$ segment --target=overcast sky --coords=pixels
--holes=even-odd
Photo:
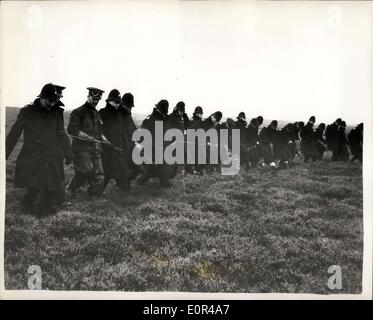
[[[372,119],[373,2],[342,2],[198,1],[44,1],[40,2],[2,1],[0,5],[1,20],[1,83],[1,106],[22,106],[35,99],[44,83],[51,82],[66,86],[63,100],[67,108],[74,109],[86,101],[87,86],[96,86],[105,90],[104,97],[115,87],[122,93],[131,92],[135,95],[135,113],[149,114],[157,101],[164,98],[169,100],[171,108],[180,100],[185,101],[189,115],[198,104],[204,108],[206,116],[219,109],[226,116],[234,117],[241,111],[245,111],[248,118],[262,114],[266,119],[307,120],[312,114],[319,120],[330,122],[341,115],[350,124]],[[100,109],[105,104],[104,99],[99,104]]]

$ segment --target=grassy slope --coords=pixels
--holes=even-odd
[[[80,193],[78,202],[54,215],[41,220],[19,213],[19,201],[24,191],[12,188],[13,173],[17,149],[7,164],[6,224],[5,241],[5,284],[7,289],[27,289],[27,267],[37,263],[43,270],[43,289],[68,290],[184,291],[215,292],[298,292],[329,293],[326,283],[329,276],[327,270],[330,265],[341,265],[343,276],[343,293],[357,293],[361,291],[363,237],[362,214],[362,172],[360,164],[331,163],[327,160],[317,164],[300,164],[298,160],[295,166],[289,170],[274,171],[258,169],[232,177],[217,175],[177,177],[174,181],[174,188],[160,191],[156,180],[141,187],[135,186],[129,198],[122,198],[111,184],[100,200],[92,201]],[[73,172],[69,168],[67,175],[69,180]]]

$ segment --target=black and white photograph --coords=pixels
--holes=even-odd
[[[90,298],[97,292],[125,299],[181,299],[185,298],[222,299],[269,299],[372,299],[372,231],[373,17],[373,1],[313,1],[187,0],[87,1],[0,1],[0,66],[1,186],[0,299],[76,297]]]

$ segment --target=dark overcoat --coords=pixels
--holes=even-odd
[[[154,107],[152,114],[145,118],[141,126],[141,128],[149,130],[152,136],[152,160],[153,164],[144,164],[144,168],[147,173],[152,177],[171,177],[176,174],[175,170],[178,168],[174,165],[169,165],[165,163],[161,164],[155,164],[155,149],[159,147],[155,140],[155,124],[157,120],[163,123],[163,138],[165,132],[170,128],[170,124],[168,120],[169,116],[161,113]],[[170,142],[163,141],[163,151]]]
[[[239,129],[240,131],[240,144],[245,147],[248,147],[248,133],[247,124],[245,120],[241,119],[237,119],[235,122],[235,128],[233,129]]]
[[[119,179],[129,178],[128,157],[128,153],[125,151],[128,149],[127,142],[122,138],[124,137],[123,132],[122,118],[119,111],[109,104],[105,105],[107,106],[99,111],[103,123],[102,126],[102,131],[105,137],[110,141],[111,145],[103,145],[102,150],[102,162],[106,180],[112,178]]]
[[[269,162],[273,161],[273,152],[271,148],[271,143],[273,146],[274,138],[276,132],[277,131],[269,126],[267,127],[263,127],[259,134],[259,140],[260,144],[259,146],[260,152],[260,156],[264,159],[265,163],[269,163]]]
[[[185,114],[181,116],[178,114],[177,110],[175,110],[169,115],[168,120],[168,127],[171,128],[178,129],[182,131],[186,130],[189,126],[189,119],[187,115],[188,114]]]
[[[362,147],[363,139],[363,134],[362,130],[358,128],[354,128],[349,132],[348,137],[349,142],[350,146],[351,153],[356,157],[361,157],[363,151]]]
[[[297,153],[296,141],[300,140],[299,139],[299,129],[298,129],[296,124],[292,123],[288,123],[288,124],[284,126],[281,130],[288,140],[287,143],[287,147],[291,153],[291,159],[295,159],[294,158]]]
[[[291,131],[291,136],[292,140],[297,141],[299,141],[299,136],[300,130],[297,125],[297,123],[289,123],[288,125]]]
[[[325,134],[327,144],[329,149],[334,151],[337,146],[337,135],[338,127],[336,123],[332,123],[326,127]]]
[[[132,151],[135,145],[136,144],[132,141],[132,137],[133,133],[137,130],[137,128],[132,117],[132,114],[125,109],[121,107],[119,109],[121,119],[122,127],[122,138],[124,145],[125,151],[129,157],[133,158],[132,157]]]
[[[218,145],[213,145],[207,144],[206,147],[206,164],[209,165],[210,165],[211,160],[210,153],[211,152],[210,149],[213,148],[217,148],[216,151],[219,152],[219,127],[218,123],[213,124],[212,120],[210,115],[209,117],[202,121],[202,129],[206,132],[210,129],[215,129],[217,133],[218,140],[217,141]],[[207,139],[207,143],[211,142],[208,137]]]
[[[193,115],[191,119],[189,120],[188,125],[188,129],[193,129],[195,130],[202,129],[203,120],[200,117]],[[198,140],[196,137],[194,141],[189,141],[187,142],[194,143],[194,164],[197,165],[198,165]],[[192,156],[188,153],[188,146],[186,146],[187,152],[187,156],[186,158],[189,163],[191,163]]]
[[[273,141],[273,149],[274,159],[284,161],[288,161],[294,158],[294,152],[292,148],[293,144],[291,133],[291,131],[286,129],[281,129],[283,130],[279,130],[275,131],[275,133]]]
[[[202,125],[203,121],[200,117],[194,116],[190,119],[190,120],[188,124],[188,128],[190,129],[194,129],[196,130],[202,128]]]
[[[336,158],[337,160],[346,161],[349,159],[349,155],[348,148],[347,149],[348,142],[346,137],[345,130],[341,128],[339,128],[336,134]]]
[[[315,138],[317,142],[316,141],[318,151],[319,151],[320,156],[321,158],[323,154],[326,150],[326,146],[325,148],[326,141],[323,136],[323,131],[321,128],[317,128],[315,131]]]
[[[188,125],[186,121],[187,117],[180,116],[176,109],[168,116],[167,123],[167,128],[170,129],[175,129],[180,130],[183,134],[183,140],[176,143],[178,143],[185,142],[186,138],[185,134],[184,136],[184,131],[188,128],[187,125]],[[188,145],[184,143],[183,145],[184,151],[184,164],[185,164],[187,157],[187,151],[186,146]],[[172,143],[176,142],[176,137],[172,137]]]
[[[63,168],[61,165],[63,158],[71,155],[70,144],[66,140],[66,135],[63,125],[63,109],[59,108],[46,109],[41,106],[40,99],[36,99],[32,104],[28,105],[21,109],[16,120],[8,134],[6,140],[6,157],[8,158],[22,133],[23,133],[23,145],[16,162],[15,177],[14,186],[44,190],[55,192],[63,192],[64,188],[64,181]]]
[[[246,130],[247,148],[248,152],[247,150],[248,161],[253,164],[257,163],[260,157],[260,147],[257,143],[259,139],[258,132],[258,127],[254,125],[250,124],[249,125]]]
[[[319,153],[318,153],[316,136],[312,126],[309,122],[300,132],[301,144],[301,152],[302,152],[304,156],[308,156],[317,158],[319,157]]]

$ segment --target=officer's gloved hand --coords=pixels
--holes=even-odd
[[[107,143],[105,144],[111,145],[111,143],[103,134],[101,137],[102,142]]]
[[[87,141],[92,142],[96,142],[96,141],[93,137],[89,136],[87,136],[86,139]]]

